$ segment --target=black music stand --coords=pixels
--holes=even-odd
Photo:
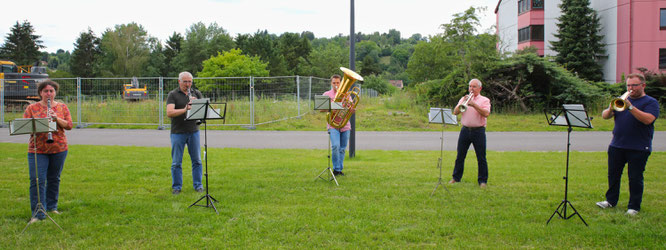
[[[315,101],[314,110],[324,110],[328,111],[329,116],[332,110],[339,110],[344,109],[340,103],[332,101],[330,97],[325,95],[315,95]],[[327,129],[328,139],[328,154],[327,159],[328,167],[323,170],[315,179],[315,181],[319,179],[327,180],[321,176],[328,172],[330,175],[329,181],[334,181],[338,187],[339,184],[335,176],[331,167],[331,146],[330,133]]]
[[[431,194],[432,197],[439,186],[443,186],[448,193],[449,191],[443,183],[442,180],[442,167],[443,151],[444,133],[444,129],[446,124],[457,125],[457,117],[452,114],[452,110],[447,108],[430,108],[429,117],[429,123],[437,123],[442,124],[442,128],[441,132],[442,132],[440,139],[441,143],[440,152],[440,156],[438,159],[437,168],[439,168],[439,178],[435,188]]]
[[[565,181],[565,188],[564,199],[559,205],[547,221],[547,226],[556,213],[561,218],[566,220],[576,215],[577,215],[586,226],[589,226],[573,206],[568,199],[568,179],[570,143],[570,135],[573,127],[592,128],[591,122],[592,118],[588,116],[583,104],[563,104],[561,109],[546,109],[544,111],[548,124],[552,126],[567,126],[567,155],[565,176],[563,178]],[[567,205],[575,212],[567,216]]]
[[[61,231],[64,231],[47,212],[41,202],[41,197],[39,191],[39,177],[37,153],[36,144],[37,146],[36,137],[37,133],[45,133],[58,131],[56,123],[48,118],[20,118],[12,121],[11,120],[9,125],[10,129],[10,135],[31,134],[33,140],[35,163],[35,174],[37,197],[38,201],[34,211],[33,211],[31,219],[36,217],[39,212],[43,212]],[[29,222],[20,233],[23,233],[32,222]]]
[[[207,125],[206,121],[209,120],[222,119],[225,123],[226,111],[226,103],[211,103],[207,97],[203,99],[198,99],[192,100],[192,105],[191,109],[187,111],[185,120],[195,120],[199,123],[204,123],[204,154],[205,170],[204,174],[206,181],[205,186],[206,194],[190,205],[188,208],[193,206],[210,207],[214,208],[215,211],[218,215],[219,213],[213,202],[219,202],[209,194],[208,177],[207,148]],[[206,205],[200,205],[196,204],[204,199],[206,200]],[[213,109],[212,104],[223,106],[218,109]]]

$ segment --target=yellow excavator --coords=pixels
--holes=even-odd
[[[131,84],[125,84],[123,85],[123,89],[122,98],[126,100],[132,101],[133,100],[141,100],[148,99],[147,87],[145,84],[142,89],[139,86],[139,82],[137,78],[133,77],[130,83]]]

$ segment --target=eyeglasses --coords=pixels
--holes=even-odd
[[[625,86],[630,87],[637,87],[643,84],[628,84]]]
[[[192,81],[184,80],[181,82],[186,83],[192,83]]]

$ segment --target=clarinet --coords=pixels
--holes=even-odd
[[[190,87],[189,89],[188,87],[188,91],[187,95],[189,99],[190,98],[191,101],[191,97],[196,97],[194,92],[192,91],[192,87]],[[202,120],[196,120],[196,124],[199,125],[202,123]]]
[[[47,116],[49,123],[49,125],[52,120],[52,117],[50,116],[51,104],[51,99],[47,99]],[[46,141],[48,143],[52,143],[54,142],[52,134],[53,133],[49,131],[48,133],[48,137]]]

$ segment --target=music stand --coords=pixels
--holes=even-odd
[[[20,118],[9,122],[9,127],[10,135],[14,135],[31,134],[33,139],[35,164],[34,162],[37,197],[37,204],[31,218],[36,218],[36,216],[39,212],[43,212],[61,231],[64,231],[47,212],[41,202],[41,197],[39,191],[39,178],[36,136],[37,133],[45,133],[58,131],[56,122],[52,121],[48,118]],[[31,223],[29,221],[28,223],[21,232],[22,234]]]
[[[222,119],[225,123],[226,111],[226,103],[211,103],[207,97],[203,99],[196,99],[191,101],[192,106],[190,110],[187,111],[185,120],[195,120],[199,123],[204,123],[204,153],[205,171],[204,175],[206,180],[205,185],[206,194],[190,205],[188,208],[193,206],[210,207],[214,208],[215,211],[218,215],[219,213],[213,202],[219,202],[209,194],[209,190],[207,154],[207,120]],[[196,204],[204,199],[206,200],[206,205],[200,205]],[[223,105],[219,109],[215,109],[210,105]]]
[[[587,227],[588,225],[582,217],[577,211],[568,199],[568,181],[570,146],[570,135],[573,127],[592,128],[591,120],[582,104],[563,104],[561,109],[546,109],[544,111],[548,124],[552,126],[567,126],[567,154],[565,175],[563,178],[565,181],[565,187],[564,198],[550,217],[547,222],[547,226],[556,213],[561,218],[567,220],[576,214]],[[567,205],[570,206],[574,213],[567,216]]]
[[[314,110],[324,110],[328,111],[330,116],[332,110],[339,110],[344,109],[341,104],[342,103],[332,101],[330,97],[325,95],[315,95],[314,102],[315,100]],[[328,152],[327,161],[328,167],[323,170],[315,179],[315,181],[320,178],[326,180],[326,179],[321,176],[325,173],[328,172],[330,175],[329,181],[334,181],[338,187],[339,185],[331,167],[331,144],[330,133],[327,129],[328,139]]]
[[[448,193],[449,191],[447,187],[443,185],[442,180],[442,167],[443,151],[444,133],[444,129],[446,124],[457,125],[457,117],[452,114],[452,110],[447,108],[430,108],[430,112],[428,113],[429,119],[429,123],[433,123],[442,124],[442,131],[441,129],[442,134],[440,138],[441,143],[440,152],[440,156],[438,159],[437,168],[439,168],[439,178],[435,188],[434,189],[431,194],[432,197],[439,186],[443,186]]]

